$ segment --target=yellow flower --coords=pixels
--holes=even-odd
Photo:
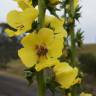
[[[57,17],[53,16],[46,16],[45,19],[45,26],[49,26],[53,29],[55,34],[58,35],[60,35],[62,37],[67,37],[67,33],[63,26],[64,22],[64,19],[58,19]]]
[[[27,8],[31,8],[32,6],[32,0],[15,0],[18,4],[21,9],[24,10]]]
[[[53,66],[53,63],[51,63],[55,60],[53,59],[56,59],[61,56],[63,47],[63,38],[54,38],[54,35],[52,30],[48,28],[41,28],[37,34],[37,32],[33,32],[24,37],[21,41],[22,45],[23,43],[24,48],[21,48],[18,52],[18,54],[22,61],[25,65],[25,66],[29,68],[34,66],[36,63],[36,67],[35,65],[37,71],[39,71],[47,67]]]
[[[35,20],[38,15],[38,11],[34,8],[28,8],[23,11],[24,12],[14,10],[8,13],[7,18],[7,22],[9,25],[15,29],[16,29],[16,31],[12,33],[12,30],[8,31],[10,30],[4,30],[9,32],[6,33],[17,35],[19,35],[31,29],[32,24],[34,20]]]
[[[72,96],[71,93],[68,93],[68,96]]]
[[[64,62],[60,63],[59,61],[57,65],[56,63],[56,65],[53,69],[54,72],[56,77],[56,81],[61,85],[61,88],[67,88],[65,89],[72,87],[70,86],[74,85],[74,81],[75,81],[78,74],[78,70],[75,66],[75,68],[72,68],[68,63]]]
[[[94,96],[92,94],[83,92],[79,95],[82,96]]]
[[[78,77],[79,78],[75,78],[77,79],[72,83],[75,84],[80,84],[82,80],[82,79]]]
[[[15,33],[14,32],[13,30],[6,28],[8,29],[5,29],[6,34],[7,33],[9,37],[13,37]]]
[[[60,3],[61,0],[49,0],[50,4],[54,5],[58,5],[56,4]]]
[[[74,9],[76,9],[78,5],[79,0],[74,0]]]

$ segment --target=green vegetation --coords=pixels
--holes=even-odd
[[[96,76],[96,56],[90,53],[84,53],[79,56],[80,65],[80,69],[85,73],[91,74]]]
[[[10,39],[11,38],[7,38],[9,37],[4,33],[4,28],[5,30],[7,26],[8,28],[8,25],[4,23],[0,23],[0,67],[5,68],[7,67],[7,63],[14,59],[17,59],[18,57],[17,52],[19,44],[17,41],[17,38],[14,37]]]

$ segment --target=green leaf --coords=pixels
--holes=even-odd
[[[25,78],[26,78],[29,84],[28,83],[29,87],[33,82],[33,77],[35,76],[36,72],[37,71],[33,68],[29,68],[31,69],[26,69],[24,70],[25,74]]]
[[[56,82],[54,78],[49,78],[51,77],[47,78],[46,82],[46,86],[54,95],[56,91],[56,88],[59,84]]]
[[[78,29],[76,33],[75,41],[76,40],[75,42],[77,43],[78,47],[81,47],[83,43],[84,36],[83,33],[85,33],[80,30],[82,29]]]
[[[82,16],[81,15],[80,11],[82,7],[81,6],[77,6],[76,10],[75,8],[74,18],[78,21],[80,20],[78,19]]]
[[[38,0],[32,0],[32,4],[34,7],[38,5]]]

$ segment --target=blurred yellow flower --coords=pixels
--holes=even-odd
[[[58,65],[57,63],[53,69],[54,72],[56,77],[56,81],[61,85],[61,88],[67,88],[65,89],[72,87],[70,86],[74,85],[74,83],[78,74],[78,70],[75,66],[75,68],[72,68],[69,64],[65,62],[60,62],[62,63],[58,62]]]
[[[82,80],[82,79],[78,77],[78,79],[77,77],[73,83],[74,84],[80,84]]]
[[[32,0],[15,0],[18,4],[21,9],[24,10],[27,8],[31,8],[32,6]]]
[[[52,30],[48,28],[41,28],[37,34],[37,32],[33,32],[26,36],[21,40],[21,42],[24,47],[25,48],[21,48],[18,52],[18,54],[21,59],[25,65],[25,66],[29,68],[34,66],[36,63],[36,67],[35,65],[37,71],[39,71],[47,67],[49,67],[53,65],[52,61],[53,62],[54,60],[52,59],[56,59],[61,56],[63,47],[63,38],[54,38],[54,35]]]
[[[83,92],[79,95],[82,96],[94,96],[92,94]]]
[[[58,19],[57,17],[53,16],[45,16],[45,26],[49,26],[53,29],[55,34],[58,35],[60,35],[62,37],[67,37],[67,33],[63,26],[64,22],[64,19]]]
[[[32,24],[34,20],[35,20],[38,15],[38,11],[34,8],[28,8],[23,11],[24,12],[20,11],[14,10],[8,13],[7,18],[7,23],[12,27],[17,30],[14,32],[11,31],[13,30],[5,30],[5,33],[6,31],[9,35],[9,36],[18,35],[19,35],[31,29]],[[10,35],[11,33],[13,35]]]
[[[56,4],[60,3],[61,0],[49,0],[50,4],[54,5],[58,5]]]
[[[13,37],[14,35],[14,31],[10,29],[6,28],[8,29],[3,30],[8,34],[9,37]]]
[[[78,5],[79,0],[74,0],[74,9],[76,9]]]
[[[68,96],[72,96],[71,93],[68,93]]]

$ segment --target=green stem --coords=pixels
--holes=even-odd
[[[73,68],[76,64],[76,52],[75,39],[74,27],[71,27],[71,61]]]
[[[38,92],[38,96],[45,96],[45,90],[46,92],[45,86],[44,73],[45,72],[41,71],[37,73],[37,78]],[[44,24],[45,12],[46,8],[45,4],[45,0],[38,0],[38,8],[39,12],[38,21],[39,24],[38,29],[42,28]]]
[[[37,78],[38,90],[38,96],[45,96],[45,90],[46,92],[45,88],[44,75],[43,73],[45,72],[41,71],[37,73]]]
[[[74,13],[74,0],[70,0],[70,15],[73,21],[70,27],[71,39],[71,60],[72,66],[75,66],[76,64],[76,52],[75,39],[75,32],[74,28],[75,26]]]
[[[39,28],[43,27],[44,23],[45,13],[46,9],[45,0],[38,0],[38,4],[39,14],[38,19],[39,27],[38,25]]]
[[[71,17],[73,21],[70,28],[71,38],[71,62],[73,67],[76,66],[76,52],[75,39],[75,28],[74,30],[75,25],[74,12],[75,11],[74,8],[74,0],[70,0],[70,17]],[[72,96],[77,96],[76,91],[73,87],[71,90],[71,92]]]

